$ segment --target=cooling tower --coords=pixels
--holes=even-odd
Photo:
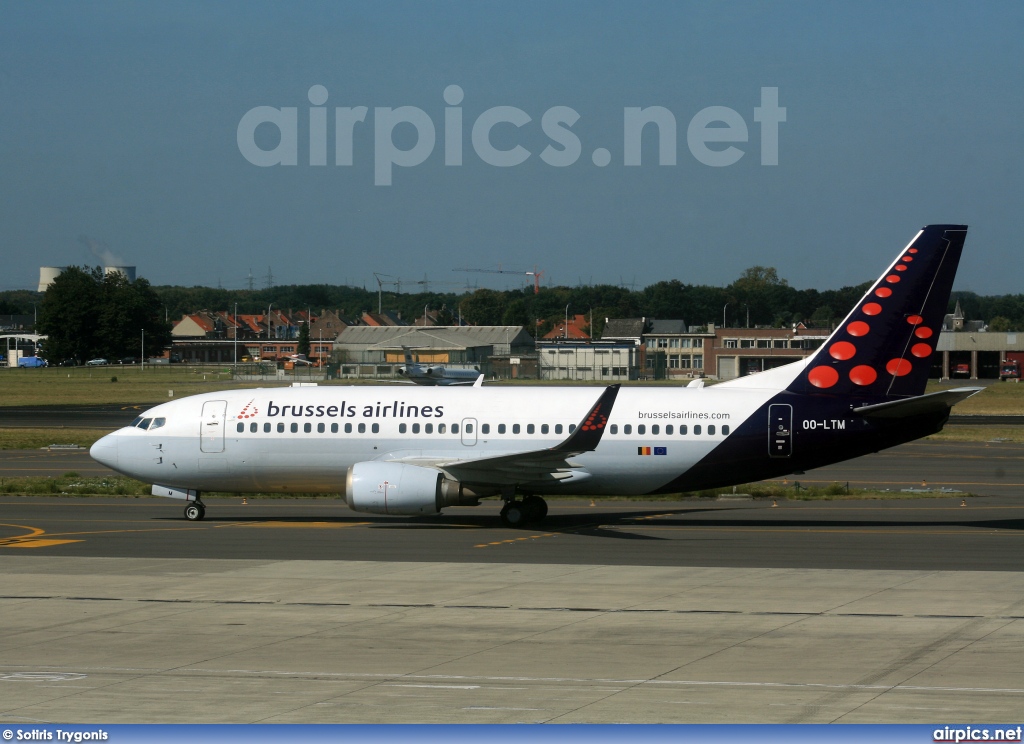
[[[64,271],[65,267],[40,267],[40,274],[37,292],[45,292],[47,289],[60,274]]]
[[[136,278],[136,266],[104,266],[104,274],[120,273],[130,282],[134,282]]]

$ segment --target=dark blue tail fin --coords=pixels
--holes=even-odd
[[[916,396],[924,393],[933,354],[947,306],[967,230],[966,225],[931,225],[923,228],[876,282],[788,388],[792,392],[812,393],[857,394],[865,396]]]

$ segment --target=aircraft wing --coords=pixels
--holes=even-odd
[[[590,476],[570,459],[582,453],[596,449],[602,437],[620,386],[616,384],[606,388],[594,405],[571,434],[555,447],[474,458],[422,456],[399,460],[415,464],[431,466],[443,471],[450,478],[469,483],[496,485],[505,485],[568,479],[580,479]]]

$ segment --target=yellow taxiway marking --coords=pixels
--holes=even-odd
[[[12,527],[20,529],[27,530],[28,534],[7,538],[0,539],[0,547],[15,548],[31,548],[44,547],[77,542],[81,540],[63,540],[41,539],[41,536],[45,534],[45,531],[39,528],[15,524],[0,524],[3,527]]]
[[[243,522],[221,526],[228,527],[256,527],[289,528],[331,529],[370,525],[370,522],[353,522],[347,523],[316,521],[300,522],[275,521],[268,521],[264,522]]]
[[[550,537],[556,537],[557,535],[553,533],[546,533],[515,538],[474,545],[475,548],[483,548],[517,543],[518,542],[533,540]]]

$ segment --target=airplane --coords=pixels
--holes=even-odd
[[[482,374],[477,370],[448,368],[440,365],[423,365],[414,362],[409,348],[403,346],[405,361],[404,365],[398,368],[399,374],[416,384],[429,386],[446,385],[475,385],[482,381]]]
[[[653,495],[731,486],[800,472],[874,452],[941,431],[954,404],[982,390],[975,386],[923,393],[967,230],[963,225],[932,225],[921,228],[820,348],[804,360],[711,386],[661,387],[479,387],[456,391],[442,387],[388,388],[381,386],[326,386],[223,391],[198,395],[155,406],[127,426],[95,442],[91,457],[117,471],[154,484],[152,494],[185,500],[185,518],[199,521],[205,514],[203,491],[343,493],[354,511],[395,515],[435,514],[449,506],[477,505],[482,497],[501,497],[501,522],[513,528],[541,521],[548,511],[544,495]]]

